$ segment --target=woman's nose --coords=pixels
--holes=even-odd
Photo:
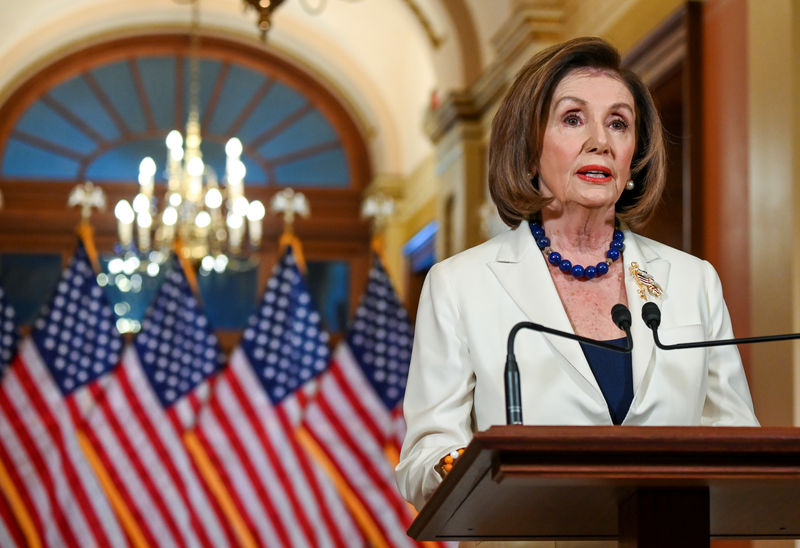
[[[589,123],[587,125],[588,133],[586,142],[584,146],[584,151],[596,153],[604,154],[610,151],[610,147],[608,137],[604,125],[601,123]]]

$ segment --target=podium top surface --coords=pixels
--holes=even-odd
[[[476,434],[462,457],[419,514],[409,530],[411,537],[422,540],[509,539],[612,539],[618,536],[618,506],[638,489],[676,489],[701,487],[709,489],[711,536],[718,538],[800,538],[800,428],[783,428],[576,426],[497,426]]]

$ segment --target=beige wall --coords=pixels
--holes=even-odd
[[[798,327],[794,311],[797,307],[798,281],[796,233],[796,187],[798,180],[793,160],[800,138],[795,105],[800,98],[792,81],[797,78],[798,61],[793,49],[798,4],[797,0],[774,0],[763,2],[751,0],[748,4],[748,125],[750,256],[752,307],[751,326],[753,333],[762,334],[796,331]],[[751,388],[762,423],[772,425],[790,425],[795,423],[797,415],[795,391],[795,343],[777,343],[754,347],[752,351]]]

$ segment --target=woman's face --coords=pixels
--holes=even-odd
[[[538,171],[540,190],[544,196],[553,196],[554,200],[549,207],[563,210],[577,205],[589,209],[613,208],[630,178],[630,169],[636,143],[635,128],[635,108],[633,96],[623,82],[613,76],[595,69],[578,69],[566,75],[557,86],[553,95],[543,139]]]

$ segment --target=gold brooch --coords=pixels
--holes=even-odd
[[[647,294],[649,294],[654,297],[660,297],[662,294],[662,290],[651,275],[644,270],[639,268],[638,262],[632,262],[630,266],[630,272],[638,287],[638,290],[641,298],[646,301],[648,299]]]

